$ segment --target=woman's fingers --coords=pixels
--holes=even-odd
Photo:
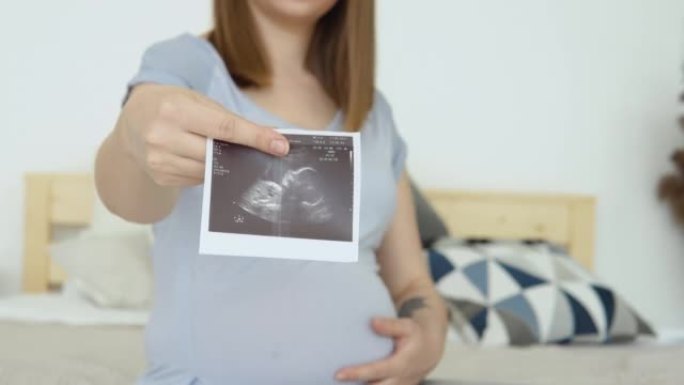
[[[176,156],[169,159],[167,163],[168,171],[170,173],[200,181],[202,181],[204,177],[205,163],[197,161],[192,159],[180,157]]]
[[[384,380],[396,376],[401,370],[399,361],[395,354],[388,358],[370,363],[351,367],[344,368],[337,372],[335,378],[339,381],[362,381],[367,382]]]
[[[151,91],[143,93],[134,92],[126,105],[130,105],[145,95],[154,99],[154,107],[151,114],[142,114],[143,120],[134,126],[139,128],[132,137],[137,140],[132,140],[137,146],[131,146],[130,151],[157,184],[164,186],[184,186],[202,183],[204,175],[207,138],[212,138],[251,147],[273,155],[286,155],[289,150],[289,144],[284,136],[272,129],[252,123],[226,110],[221,106],[194,92],[171,87],[159,87],[151,85],[140,87]]]
[[[147,165],[152,174],[161,175],[167,175],[190,179],[199,183],[203,180],[205,167],[203,162],[159,151],[153,151],[148,153]]]
[[[195,160],[201,162],[205,162],[206,148],[206,138],[190,132],[183,132],[177,135],[170,136],[166,144],[165,145],[167,150],[179,156]]]
[[[372,327],[377,334],[393,338],[395,341],[395,350],[391,356],[385,359],[365,364],[341,369],[336,376],[337,380],[348,381],[381,381],[378,383],[385,384],[384,380],[394,378],[400,375],[406,363],[406,350],[408,342],[415,334],[417,326],[414,320],[403,318],[391,318],[377,317],[372,320]]]
[[[202,179],[171,174],[165,173],[159,173],[157,174],[151,174],[153,181],[157,184],[161,186],[170,187],[174,187],[193,186],[198,185],[202,183]]]
[[[376,333],[384,336],[397,338],[407,336],[413,333],[417,327],[414,320],[407,318],[385,318],[379,317],[373,319],[372,326]]]
[[[183,126],[191,132],[207,137],[243,145],[257,149],[264,152],[279,156],[286,155],[289,150],[289,145],[284,136],[272,129],[252,123],[234,114],[204,105],[194,104],[191,108],[187,108],[181,112]]]
[[[383,379],[385,380],[372,381],[367,384],[371,385],[398,385],[399,383],[394,379]]]

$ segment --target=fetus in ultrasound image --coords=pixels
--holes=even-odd
[[[352,241],[354,175],[353,171],[354,153],[352,137],[284,134],[290,143],[290,152],[286,157],[278,158],[246,147],[214,140],[209,231],[218,232],[327,240]]]

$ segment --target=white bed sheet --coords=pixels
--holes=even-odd
[[[604,385],[639,384],[658,385],[684,385],[684,343],[670,340],[662,342],[651,340],[645,340],[636,343],[611,345],[594,345],[507,347],[478,348],[451,341],[447,344],[443,358],[429,378],[519,385],[572,385],[581,384]]]
[[[142,326],[118,325],[81,325],[77,326],[54,323],[0,321],[0,384],[23,385],[114,385],[133,384],[145,367]]]
[[[107,308],[98,307],[84,299],[59,293],[51,293],[47,294],[23,294],[4,298],[0,298],[0,321],[7,321],[33,323],[53,323],[77,326],[110,325],[135,326],[141,326],[146,324],[149,317],[149,311],[145,310]]]
[[[660,385],[682,385],[684,376],[684,344],[672,343],[665,345],[646,343],[606,346],[537,346],[525,348],[482,348],[468,347],[453,340],[447,344],[445,356],[430,378],[463,381],[463,383],[478,382],[512,385],[573,385],[580,384],[603,385],[637,384]],[[40,385],[88,383],[101,385],[132,383],[145,367],[143,343],[143,326],[75,326],[45,323],[8,322],[0,321],[0,383]]]

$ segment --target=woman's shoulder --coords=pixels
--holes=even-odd
[[[367,122],[379,129],[387,128],[391,129],[394,124],[392,107],[385,95],[379,90],[375,88],[373,98],[373,103],[369,112]]]
[[[376,137],[376,142],[381,143],[389,149],[390,156],[393,174],[396,180],[398,180],[404,167],[407,151],[406,144],[404,140],[397,129],[390,103],[382,92],[376,89],[374,93],[373,105],[369,114],[369,119],[370,128],[373,133],[372,136]]]
[[[145,54],[151,53],[159,55],[182,56],[186,55],[190,53],[199,54],[203,57],[209,57],[206,45],[211,44],[204,37],[193,35],[189,33],[184,33],[155,42],[149,45],[145,52]]]
[[[145,51],[142,58],[141,71],[156,73],[181,79],[185,84],[194,89],[203,89],[209,81],[215,69],[221,63],[212,50],[209,42],[201,37],[192,35],[187,32],[174,37],[151,44]]]
[[[391,115],[392,111],[391,106],[384,94],[380,90],[376,88],[374,91],[373,106],[372,104],[371,112],[383,115]]]

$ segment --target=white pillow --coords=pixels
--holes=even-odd
[[[135,308],[148,307],[151,302],[152,286],[150,255],[150,236],[146,229],[135,231],[118,231],[110,233],[86,230],[77,237],[55,243],[50,246],[50,253],[53,259],[66,272],[69,286],[96,304],[104,307]]]

